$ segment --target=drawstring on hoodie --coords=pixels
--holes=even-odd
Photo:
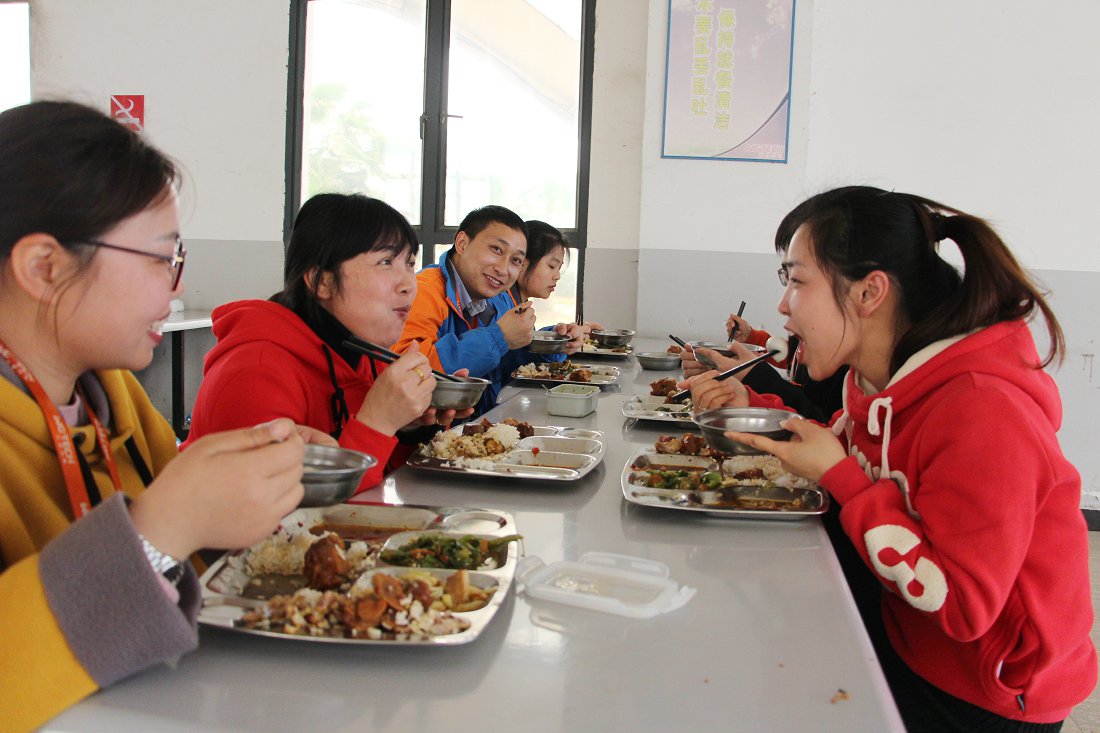
[[[880,461],[881,471],[881,476],[890,477],[891,473],[888,455],[892,421],[892,397],[881,397],[873,400],[870,406],[868,417],[868,431],[873,436],[883,435]],[[879,411],[881,407],[885,413],[885,421],[880,425],[879,418]]]
[[[350,418],[350,414],[343,391],[337,381],[334,362],[329,349],[326,345],[322,345],[322,349],[327,362],[330,379],[334,389],[331,399],[331,407],[333,420],[335,428],[330,435],[335,439],[339,438],[346,423]],[[371,366],[374,371],[374,364],[372,359]]]

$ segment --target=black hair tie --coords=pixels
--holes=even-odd
[[[948,218],[939,213],[932,213],[931,217],[933,232],[933,242],[938,242],[948,238],[947,227]]]

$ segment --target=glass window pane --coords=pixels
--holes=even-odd
[[[0,67],[4,70],[0,77],[0,111],[29,102],[30,96],[29,12],[27,3],[0,3]]]
[[[468,211],[491,202],[509,207],[525,219],[541,219],[561,228],[575,228],[578,143],[581,0],[452,0],[447,111],[451,116],[447,122],[446,192],[444,218],[446,226],[456,226]]]
[[[363,193],[388,202],[415,224],[420,223],[422,149],[419,129],[424,97],[423,85],[426,0],[312,0],[308,5],[307,24],[302,181],[302,201],[319,192]]]

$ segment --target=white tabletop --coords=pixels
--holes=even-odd
[[[171,313],[164,326],[163,332],[181,331],[202,328],[208,328],[212,326],[211,311],[207,310],[190,310],[176,311]]]
[[[632,359],[623,365],[622,393],[603,391],[594,414],[580,418],[548,417],[542,389],[507,389],[509,400],[492,411],[491,420],[512,416],[537,424],[563,425],[604,430],[607,447],[602,465],[575,483],[523,483],[513,479],[457,477],[402,468],[363,498],[376,501],[501,509],[513,513],[527,553],[551,562],[598,550],[640,556],[667,563],[676,582],[699,590],[684,608],[650,619],[629,619],[511,595],[479,638],[467,646],[444,648],[353,646],[284,641],[203,628],[200,649],[171,666],[158,666],[97,694],[49,723],[48,731],[385,731],[447,733],[503,731],[899,731],[903,728],[826,535],[818,520],[779,522],[733,520],[630,504],[621,497],[620,476],[630,452],[655,439],[661,429],[622,418],[622,402],[653,379],[675,373],[639,372]]]

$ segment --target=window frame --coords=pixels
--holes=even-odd
[[[434,264],[434,245],[453,242],[458,228],[444,225],[446,166],[446,109],[451,9],[451,0],[427,0],[426,18],[424,100],[420,134],[423,143],[421,212],[420,223],[413,227],[420,240],[423,265]],[[594,61],[596,0],[582,0],[581,50],[579,88],[576,226],[560,229],[577,256],[576,316],[578,321],[583,321],[583,292],[588,226],[588,208],[591,149],[592,94]],[[304,130],[306,27],[309,0],[290,0],[285,175],[284,247],[288,244],[295,216],[301,205],[302,161]]]

